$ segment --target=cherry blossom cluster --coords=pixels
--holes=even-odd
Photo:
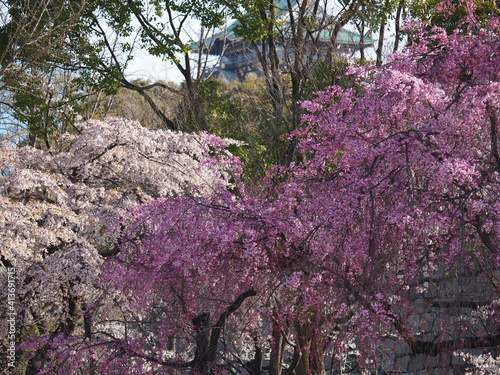
[[[79,133],[59,135],[51,149],[42,150],[27,146],[16,148],[4,143],[0,149],[0,232],[2,276],[6,276],[6,267],[14,266],[17,273],[17,308],[25,313],[18,315],[17,327],[21,327],[22,337],[36,336],[40,333],[63,332],[67,335],[76,329],[75,323],[99,293],[94,284],[100,271],[104,257],[112,255],[116,250],[119,231],[107,230],[112,220],[132,206],[151,201],[152,199],[184,192],[197,196],[232,186],[229,181],[240,173],[239,163],[225,148],[235,141],[220,139],[209,134],[187,134],[161,130],[148,130],[136,122],[115,118],[104,121],[92,121],[76,124]],[[1,331],[7,330],[6,319],[1,319]]]
[[[91,140],[74,143],[89,165],[99,158],[100,162],[89,169],[75,160],[64,164],[62,175],[95,182],[91,172],[98,169],[104,192],[116,183],[126,187],[128,174],[147,170],[140,186],[149,199],[133,198],[146,203],[119,212],[108,230],[116,244],[113,255],[104,261],[98,283],[105,292],[87,311],[88,331],[67,333],[62,342],[25,345],[25,349],[50,351],[56,358],[43,364],[44,372],[65,374],[78,369],[110,374],[179,373],[259,373],[266,359],[269,373],[325,374],[325,363],[342,366],[341,357],[355,347],[358,365],[370,369],[377,365],[375,348],[388,334],[416,354],[430,357],[462,350],[493,347],[500,345],[498,304],[500,255],[500,149],[500,44],[498,19],[492,19],[487,29],[468,28],[448,36],[442,29],[422,32],[422,41],[414,43],[384,66],[351,69],[356,85],[351,88],[332,87],[303,104],[302,127],[293,134],[302,160],[292,165],[272,167],[250,195],[242,182],[229,186],[224,172],[233,160],[225,153],[222,162],[188,151],[192,159],[207,168],[210,189],[187,190],[174,196],[160,197],[162,191],[179,191],[150,179],[152,167],[134,162],[118,164],[129,157],[118,152],[124,140],[110,130],[107,146],[93,146]],[[441,279],[462,280],[480,273],[489,284],[481,300],[472,292],[447,293],[445,301],[434,298]],[[155,137],[144,149],[137,143],[138,154],[154,164],[161,160],[154,147],[168,147]],[[222,152],[227,143],[208,137],[198,145]],[[415,317],[432,307],[435,320],[421,323]],[[41,195],[61,199],[54,189],[34,188]],[[450,309],[464,306],[478,313],[459,316]],[[19,200],[26,188],[11,189]],[[494,359],[471,361],[489,366]],[[183,167],[195,171],[194,165],[179,161]],[[94,139],[107,130],[101,129],[89,138]],[[41,181],[44,173],[31,177]],[[162,165],[173,165],[170,158]]]

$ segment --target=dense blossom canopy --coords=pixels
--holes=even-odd
[[[498,282],[494,274],[500,266],[500,175],[499,129],[500,107],[500,56],[499,21],[492,18],[488,29],[449,34],[438,28],[414,36],[417,41],[382,67],[351,69],[357,84],[348,90],[332,87],[303,105],[302,127],[294,135],[303,161],[286,167],[275,167],[260,183],[261,193],[249,195],[242,183],[229,189],[223,184],[207,194],[184,194],[156,199],[122,213],[109,230],[117,235],[117,255],[105,261],[99,282],[110,292],[91,309],[92,333],[66,335],[55,360],[46,364],[47,373],[69,373],[76,368],[96,368],[103,373],[224,373],[243,369],[250,374],[260,374],[266,358],[270,375],[281,374],[282,369],[295,374],[324,374],[326,361],[333,363],[355,346],[360,367],[377,368],[375,348],[388,333],[415,352],[430,357],[463,349],[499,346]],[[437,302],[426,299],[434,281],[446,276],[461,280],[473,270],[486,275],[489,283],[484,295],[451,295],[444,305],[482,306],[481,312],[453,318]],[[431,304],[441,316],[428,330],[412,323],[410,317],[422,307],[413,305],[415,295],[426,304]],[[111,308],[109,301],[121,301]]]
[[[0,149],[0,226],[1,260],[4,266],[15,267],[19,284],[17,294],[20,309],[26,312],[18,324],[23,334],[28,335],[52,330],[68,333],[74,330],[75,313],[88,302],[89,293],[95,293],[94,281],[99,272],[103,258],[116,251],[118,233],[107,230],[113,219],[128,208],[164,196],[177,194],[182,191],[197,196],[231,186],[228,180],[239,173],[238,163],[225,148],[235,141],[223,140],[209,134],[186,134],[160,130],[155,131],[146,129],[136,122],[115,118],[104,121],[91,121],[77,124],[78,134],[62,134],[57,141],[57,148],[42,150],[27,146],[15,148],[5,143]],[[7,319],[2,319],[2,332],[6,329]],[[2,290],[2,295],[7,295],[7,290]]]

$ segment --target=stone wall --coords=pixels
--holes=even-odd
[[[492,347],[480,342],[479,337],[500,337],[500,303],[498,289],[500,282],[500,271],[483,271],[439,273],[432,278],[422,278],[416,282],[415,286],[409,289],[407,296],[411,302],[411,310],[400,309],[397,313],[414,334],[416,339],[428,343],[441,344],[445,342],[469,348],[444,351],[435,355],[415,354],[396,331],[388,333],[377,346],[377,353],[372,370],[363,372],[357,368],[352,371],[345,367],[342,372],[338,369],[332,373],[371,374],[453,375],[464,374],[500,374],[500,360],[498,342]]]

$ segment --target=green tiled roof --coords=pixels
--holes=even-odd
[[[242,39],[234,34],[234,27],[240,22],[235,21],[214,35],[205,42],[207,46],[211,45],[212,40],[216,40],[220,38],[225,38],[231,41]],[[349,43],[360,44],[360,34],[341,28],[337,35],[336,43],[344,44]],[[277,2],[278,12],[284,14],[288,8],[287,0],[280,0]],[[325,29],[320,32],[320,40],[324,41],[328,41],[330,38],[331,29]],[[375,41],[369,37],[365,36],[364,39],[364,45],[369,45]],[[194,42],[191,46],[194,51],[198,48],[198,43]],[[297,0],[292,0],[293,5],[297,5]]]

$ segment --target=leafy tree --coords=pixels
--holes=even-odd
[[[69,34],[77,26],[85,4],[84,0],[56,0],[24,1],[11,0],[0,2],[0,18],[1,22],[0,33],[0,87],[1,97],[0,104],[3,114],[2,119],[4,123],[10,123],[14,118],[27,124],[32,144],[36,135],[43,135],[58,123],[69,119],[62,119],[61,113],[69,113],[64,109],[74,105],[75,96],[73,91],[62,102],[60,94],[70,86],[61,84],[64,74],[55,72],[57,64],[67,55],[64,48]],[[53,85],[57,79],[60,91],[55,95]]]
[[[4,68],[0,72],[6,92],[4,104],[11,110],[11,116],[27,126],[30,136],[30,144],[34,144],[36,137],[47,143],[51,132],[59,131],[64,132],[74,119],[76,114],[95,115],[95,96],[114,95],[120,87],[137,92],[165,127],[175,130],[182,124],[176,124],[162,104],[154,99],[160,89],[169,91],[176,95],[188,105],[196,120],[190,130],[209,129],[197,97],[197,86],[204,78],[203,54],[195,64],[190,54],[191,46],[196,37],[189,32],[193,22],[202,23],[201,41],[206,39],[210,30],[222,24],[224,13],[217,5],[188,1],[167,2],[117,1],[46,0],[32,3],[9,1],[3,9],[6,26],[2,28],[4,46],[2,59]],[[125,72],[136,47],[146,48],[151,54],[176,64],[185,79],[185,87],[180,91],[160,81],[147,85],[136,84],[126,77]],[[66,77],[66,84],[57,88],[55,94],[54,77]],[[61,107],[71,108],[73,113],[66,111],[61,115]],[[134,23],[141,25],[136,30]]]
[[[334,52],[337,48],[337,37],[342,27],[354,18],[363,1],[343,1],[337,12],[332,12],[333,2],[325,1],[247,1],[235,4],[229,1],[221,2],[228,7],[230,14],[239,22],[234,30],[235,34],[247,40],[250,48],[262,70],[267,92],[271,100],[274,112],[274,136],[269,139],[266,146],[274,150],[272,154],[280,153],[279,162],[285,164],[294,160],[295,143],[291,142],[283,152],[283,145],[278,142],[281,135],[293,132],[298,125],[300,117],[299,102],[306,98],[307,87],[314,86],[319,75],[324,74],[322,81],[332,77],[331,72],[335,70]]]
[[[127,79],[124,72],[131,59],[134,46],[129,42],[120,41],[121,38],[134,36],[135,31],[132,25],[135,21],[140,25],[135,36],[137,45],[147,50],[150,54],[161,58],[175,65],[184,78],[184,89],[171,91],[183,97],[197,120],[194,128],[184,130],[207,130],[208,126],[197,96],[197,87],[204,78],[205,64],[202,53],[194,63],[191,52],[193,41],[200,38],[199,42],[204,43],[211,30],[223,24],[225,13],[215,2],[201,2],[188,0],[170,1],[139,1],[131,0],[126,2],[118,1],[93,2],[87,6],[84,16],[86,35],[80,33],[76,40],[77,50],[84,49],[79,55],[85,57],[83,66],[90,72],[98,72],[104,87],[122,87],[138,92],[150,106],[166,127],[175,130],[184,125],[176,123],[164,113],[148,92],[159,87],[168,90],[172,87],[161,82],[156,82],[146,86],[136,84]],[[193,22],[201,25],[201,33],[197,37],[190,32]],[[95,37],[89,38],[89,34]]]
[[[269,139],[277,136],[275,126],[274,115],[271,101],[266,91],[264,80],[258,77],[248,77],[242,82],[236,81],[229,83],[220,80],[208,79],[199,86],[199,98],[207,119],[211,132],[217,135],[237,139],[244,142],[243,146],[234,147],[230,150],[243,162],[247,180],[255,179],[271,166],[273,162],[277,162],[286,149],[271,148],[268,144]],[[176,111],[183,121],[192,121],[192,114],[185,110],[186,106],[180,106]]]
[[[13,83],[19,76],[32,67],[48,59],[54,59],[64,40],[78,21],[85,3],[84,1],[47,0],[37,1],[24,1],[10,0],[1,2],[0,15],[2,25],[0,29],[0,40],[1,52],[0,59],[1,65],[0,74],[1,80],[0,89],[4,89]]]
[[[491,17],[498,16],[498,3],[492,0],[477,0],[455,1],[444,2],[433,0],[427,1],[413,1],[409,2],[409,7],[411,15],[431,25],[435,25],[446,28],[447,32],[450,33],[454,30],[462,27],[466,25],[477,27],[486,25]]]
[[[10,115],[26,128],[24,134],[28,133],[28,137],[25,142],[33,146],[48,148],[52,147],[49,140],[53,139],[55,135],[70,130],[74,131],[73,125],[80,113],[83,113],[88,104],[89,95],[76,84],[75,77],[71,72],[48,65],[38,69],[33,67],[24,75],[16,80],[16,86],[12,86],[9,90],[12,105]]]

